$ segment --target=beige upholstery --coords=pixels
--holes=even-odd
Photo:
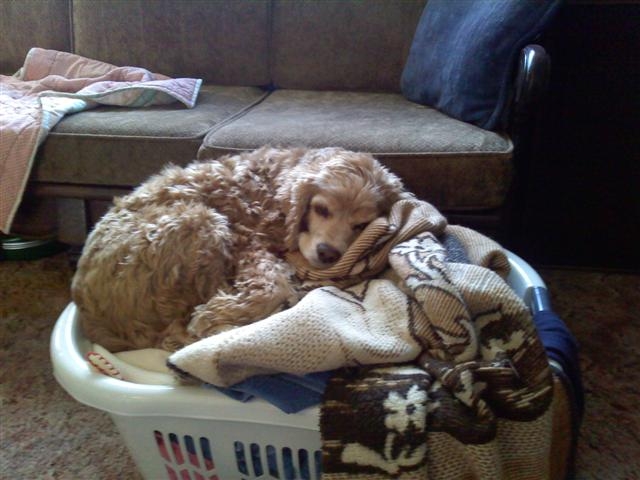
[[[250,87],[230,87],[209,85],[203,88],[199,96],[197,106],[191,110],[175,105],[134,109],[106,107],[79,113],[67,117],[58,124],[39,152],[32,176],[33,182],[45,182],[115,186],[135,186],[168,163],[186,164],[196,158],[198,149],[205,135],[212,127],[237,115],[261,99],[266,94],[261,89]]]
[[[99,0],[73,0],[73,10],[75,53],[117,65],[133,65],[174,77],[193,77],[204,78],[205,82],[223,85],[264,85],[269,83],[268,51],[269,41],[269,17],[270,2],[266,0],[238,1],[232,0]]]
[[[489,209],[498,207],[504,202],[511,173],[512,144],[508,138],[450,118],[433,109],[408,102],[399,94],[278,90],[235,121],[214,127],[205,138],[198,158],[209,158],[238,149],[251,149],[267,143],[282,146],[305,145],[315,147],[334,145],[350,149],[374,152],[378,158],[402,178],[411,191],[446,210]]]
[[[30,48],[35,46],[66,51],[71,49],[72,39],[69,17],[70,7],[70,0],[6,0],[1,0],[0,5],[0,29],[2,41],[0,47],[0,74],[13,74],[22,66],[27,52]]]
[[[42,0],[36,23],[31,1],[0,0],[0,21],[10,40],[0,47],[3,70],[17,68],[31,46],[61,49],[113,64],[138,66],[174,77],[196,77],[205,80],[196,108],[189,110],[177,105],[139,109],[103,107],[67,116],[54,129],[38,152],[30,181],[30,192],[83,199],[105,198],[118,189],[130,189],[170,162],[184,165],[196,157],[205,158],[265,144],[321,146],[335,145],[374,153],[403,179],[411,191],[436,205],[455,222],[460,221],[492,235],[499,225],[513,179],[512,142],[507,136],[460,122],[429,108],[409,102],[400,95],[399,81],[425,0],[129,0]],[[70,222],[60,219],[60,228]]]
[[[280,88],[332,90],[400,91],[400,77],[425,0],[406,0],[398,1],[376,0],[361,1],[347,0],[300,1],[276,0],[273,7],[272,66],[273,83]]]

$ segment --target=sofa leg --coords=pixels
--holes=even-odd
[[[23,237],[48,237],[54,235],[56,231],[56,203],[54,199],[48,198],[44,198],[25,194],[13,221],[11,228],[11,233]]]

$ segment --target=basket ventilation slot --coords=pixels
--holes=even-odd
[[[195,438],[189,435],[182,436],[182,438],[172,432],[165,436],[162,432],[156,430],[154,433],[156,445],[161,456],[165,461],[165,466],[169,480],[221,480],[215,473],[216,468],[212,454],[210,441],[205,437]]]
[[[248,478],[257,479],[296,480],[313,480],[321,478],[321,454],[319,450],[312,453],[304,449],[294,449],[287,447],[279,449],[271,445],[262,446],[256,443],[246,444],[237,440],[234,444],[237,467],[239,472]]]

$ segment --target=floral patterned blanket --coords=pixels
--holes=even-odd
[[[546,478],[551,435],[552,378],[546,355],[526,306],[505,281],[510,265],[501,246],[475,231],[457,226],[447,226],[446,220],[429,203],[406,199],[395,204],[388,218],[382,218],[369,225],[336,266],[328,270],[310,270],[293,255],[289,259],[309,292],[299,303],[264,320],[207,338],[175,352],[168,360],[175,369],[215,385],[228,386],[256,374],[283,372],[298,374],[341,369],[328,385],[321,410],[321,431],[323,446],[323,479],[393,478],[518,480]]]
[[[505,254],[499,246],[477,232],[460,227],[449,226],[439,237],[427,231],[395,246],[389,251],[389,263],[406,298],[404,309],[407,329],[422,351],[412,362],[343,369],[331,381],[325,394],[321,417],[321,430],[323,442],[323,478],[388,478],[517,480],[546,478],[551,436],[551,417],[552,381],[547,359],[528,310],[503,279],[507,271]],[[453,259],[441,239],[453,237],[468,255],[468,261]]]

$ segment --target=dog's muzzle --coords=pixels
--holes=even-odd
[[[329,244],[325,243],[321,243],[317,245],[316,250],[318,258],[322,263],[327,265],[332,264],[338,261],[342,255],[341,252]]]

